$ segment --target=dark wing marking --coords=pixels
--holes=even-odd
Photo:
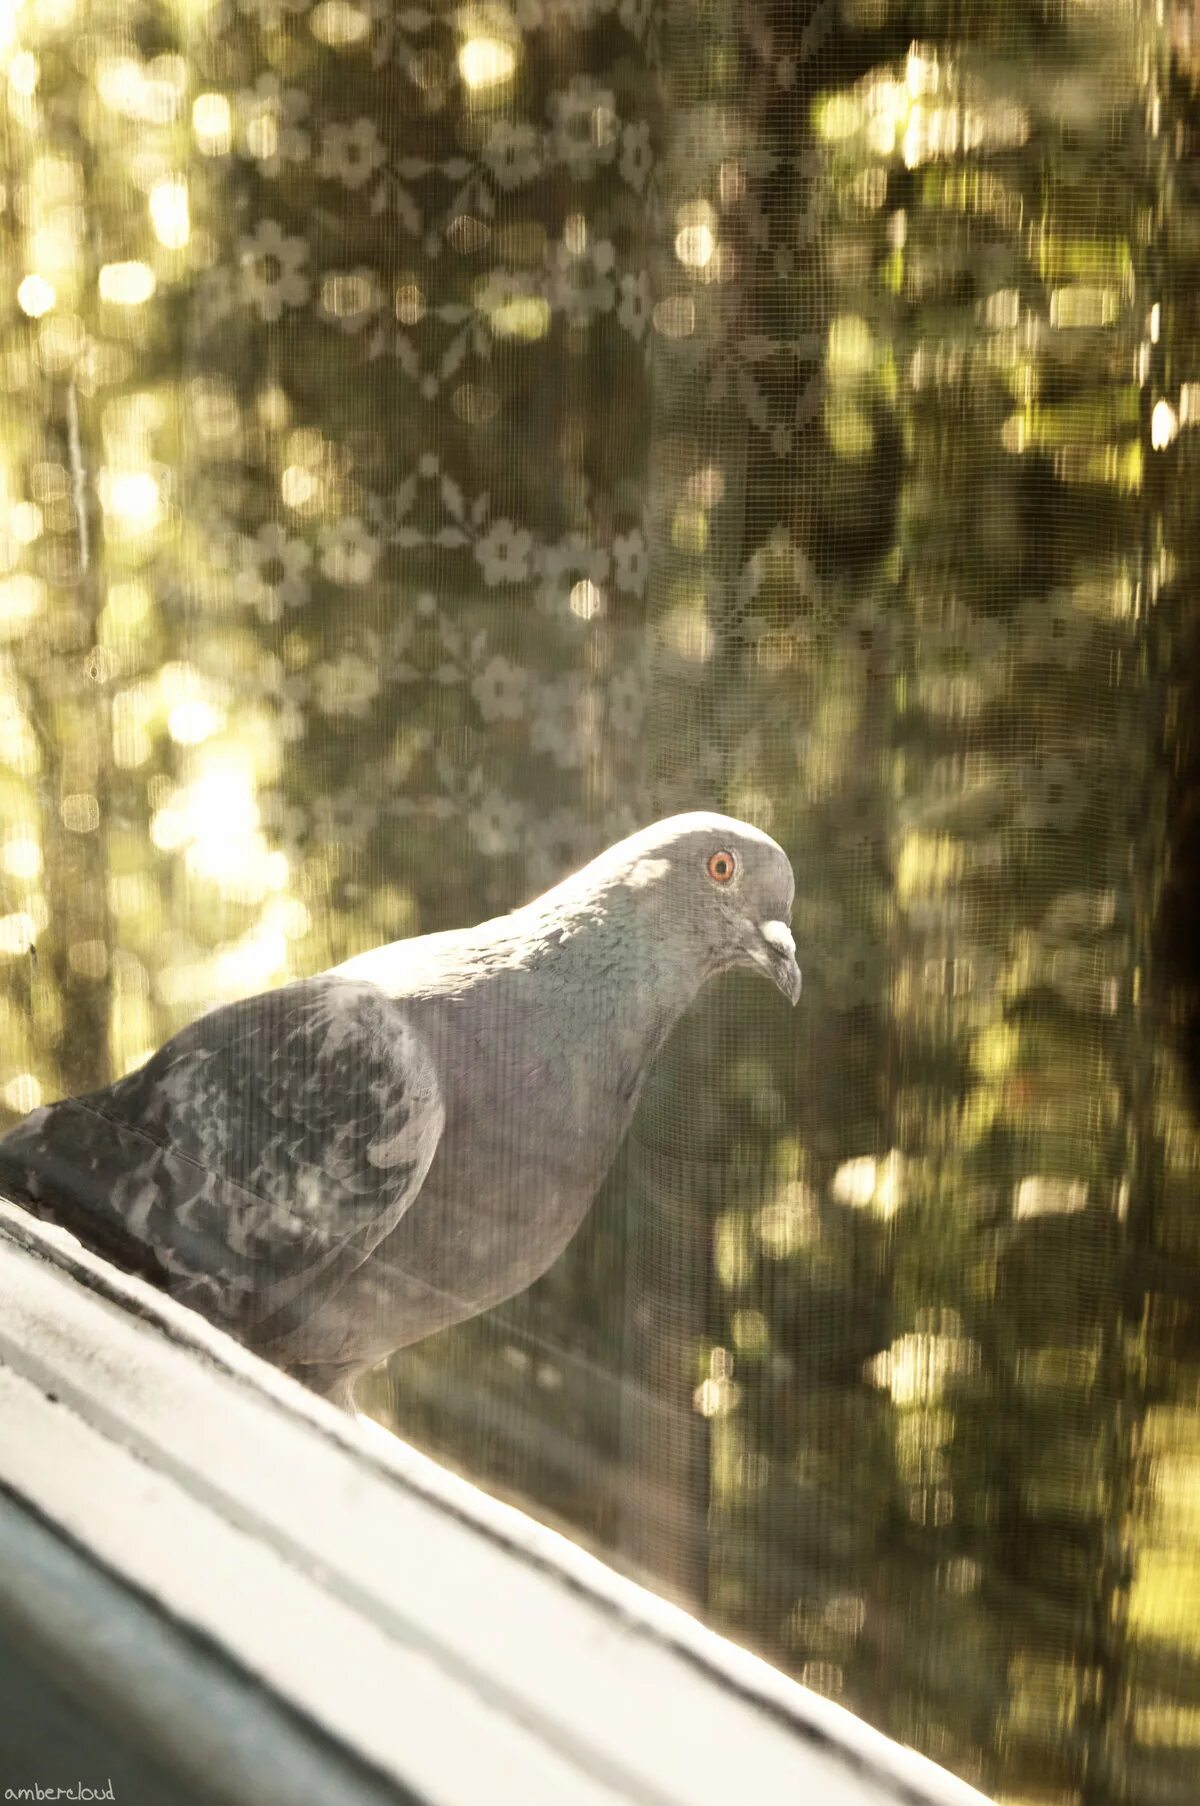
[[[19,1175],[21,1188],[40,1208],[125,1265],[161,1275],[174,1296],[257,1342],[292,1333],[314,1306],[330,1297],[394,1227],[420,1190],[442,1133],[444,1110],[432,1056],[396,1004],[367,982],[325,976],[216,1009],[173,1038],[144,1067],[106,1090],[34,1111],[0,1146],[0,1174]]]

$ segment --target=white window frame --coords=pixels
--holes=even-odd
[[[744,1799],[758,1806],[987,1806],[983,1795],[783,1675],[517,1510],[497,1502],[375,1426],[350,1420],[183,1308],[0,1199],[0,1504],[0,1612],[76,1677],[133,1745],[253,1806],[366,1806],[389,1800],[455,1806],[719,1806]]]

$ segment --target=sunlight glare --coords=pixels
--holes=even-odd
[[[98,283],[100,298],[109,303],[124,306],[135,306],[143,304],[153,296],[157,285],[154,271],[142,261],[129,261],[103,265],[100,271]]]
[[[155,235],[164,247],[174,250],[184,249],[190,237],[190,221],[188,188],[185,180],[178,175],[156,181],[149,195],[149,210]]]
[[[509,80],[515,71],[517,59],[515,50],[504,40],[482,36],[470,39],[461,46],[458,55],[458,65],[463,79],[469,89],[479,89]]]
[[[130,534],[149,533],[159,522],[162,515],[162,499],[158,483],[148,471],[110,471],[106,469],[100,472],[98,487],[104,512]]]
[[[53,308],[57,298],[55,289],[41,274],[31,273],[22,280],[17,291],[18,304],[26,315],[35,319],[40,318]]]

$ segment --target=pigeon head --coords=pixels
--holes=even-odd
[[[667,945],[698,979],[746,965],[763,971],[793,1005],[798,1001],[802,982],[789,922],[794,896],[794,875],[784,850],[764,832],[740,820],[716,813],[694,812],[661,820],[618,843],[576,876],[611,909],[618,894],[660,944]]]

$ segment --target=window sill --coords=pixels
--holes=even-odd
[[[752,1793],[757,1806],[984,1805],[982,1795],[793,1682],[517,1511],[494,1501],[372,1425],[352,1422],[194,1316],[0,1200],[0,1642],[37,1650],[42,1666],[178,1780],[179,1795],[307,1806],[393,1801],[500,1806],[722,1806]]]

